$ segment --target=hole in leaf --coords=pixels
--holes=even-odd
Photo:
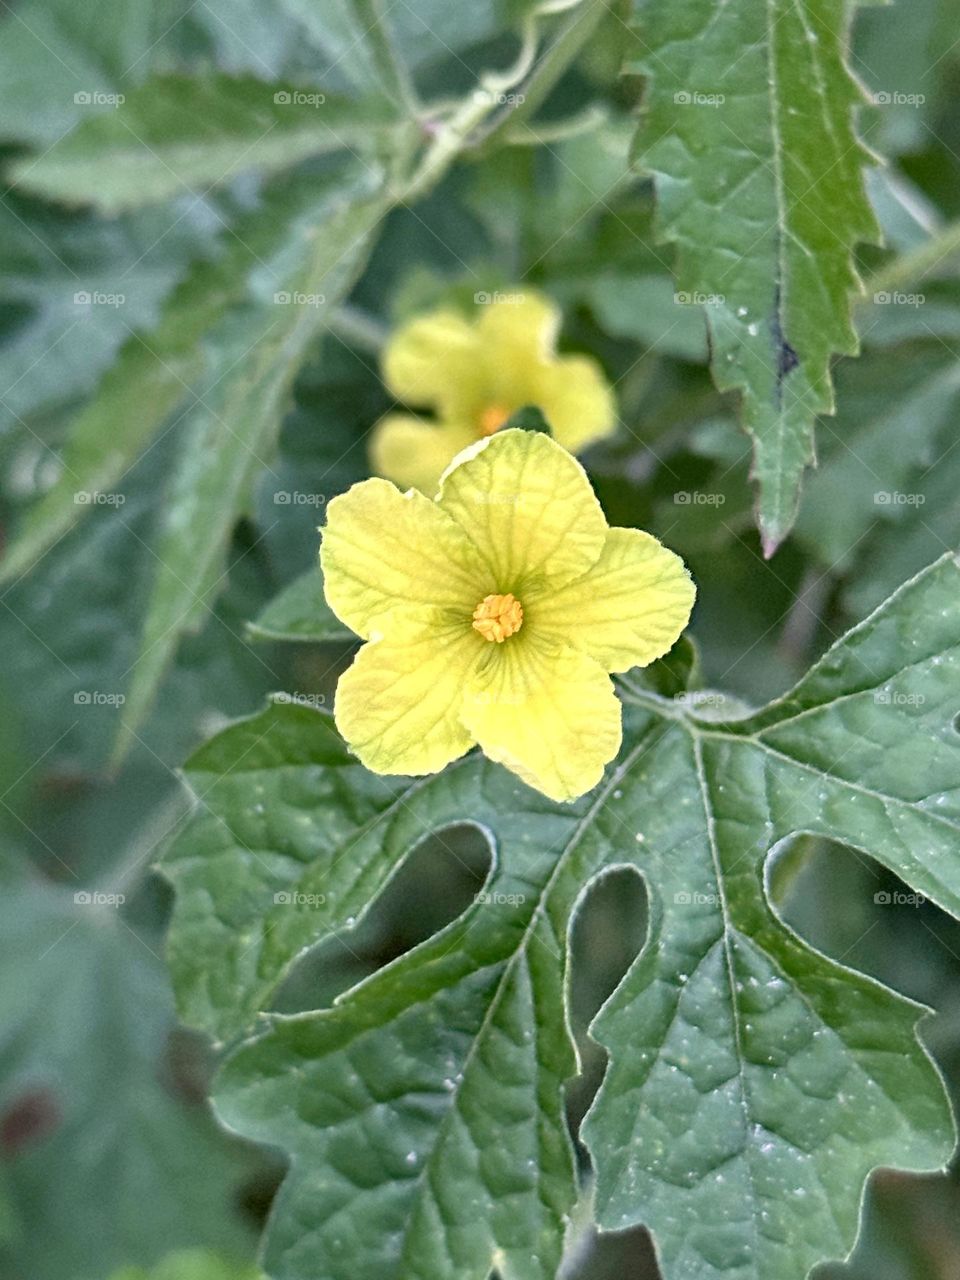
[[[955,986],[960,945],[960,924],[863,852],[818,837],[804,836],[780,848],[767,878],[771,900],[780,918],[810,946],[846,966],[873,977],[905,995],[934,1007],[942,1006],[943,992]]]
[[[474,826],[464,825],[445,829],[426,838],[408,858],[357,927],[328,940],[303,957],[283,985],[273,1005],[278,1011],[289,1012],[327,1007],[339,993],[441,931],[469,908],[491,871],[491,853],[486,838]]]
[[[588,1036],[588,1027],[603,1004],[617,987],[644,945],[647,933],[648,903],[646,888],[642,876],[633,868],[617,867],[592,882],[581,899],[574,921],[571,939],[570,1020],[581,1057],[582,1075],[568,1086],[569,1112],[576,1129],[600,1082],[606,1065],[606,1052]]]

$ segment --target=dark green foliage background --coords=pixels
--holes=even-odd
[[[673,304],[672,250],[654,243],[652,183],[625,174],[642,81],[618,74],[629,43],[627,4],[612,4],[547,98],[533,135],[474,149],[421,198],[391,210],[342,307],[308,335],[276,443],[264,437],[264,464],[237,478],[237,501],[217,504],[219,473],[210,476],[199,545],[222,543],[225,558],[194,584],[202,598],[145,696],[122,760],[113,753],[127,707],[114,705],[137,665],[162,533],[197,417],[160,414],[158,439],[113,487],[124,503],[98,505],[0,589],[0,1280],[106,1280],[119,1266],[151,1266],[176,1247],[209,1247],[240,1266],[250,1260],[283,1169],[280,1159],[217,1130],[206,1099],[215,1056],[200,1037],[176,1026],[163,946],[172,890],[152,869],[189,810],[177,770],[188,753],[232,717],[255,712],[271,690],[328,702],[350,646],[278,643],[291,618],[261,611],[314,563],[320,504],[277,503],[282,491],[331,497],[367,474],[364,437],[391,400],[377,377],[377,347],[397,320],[438,300],[524,286],[544,289],[564,305],[563,347],[595,353],[616,385],[623,428],[585,458],[611,523],[647,527],[686,557],[700,590],[693,626],[706,682],[758,704],[785,690],[831,642],[906,579],[960,541],[960,352],[960,252],[942,252],[922,275],[929,244],[960,246],[959,7],[956,0],[907,0],[857,14],[852,67],[871,92],[923,96],[924,102],[863,107],[862,136],[890,162],[869,177],[887,248],[862,250],[868,297],[854,311],[864,355],[835,362],[838,414],[818,425],[819,470],[808,473],[799,520],[775,558],[764,560],[754,519],[748,441],[736,426],[736,401],[712,388],[702,311]],[[224,73],[366,97],[322,0],[225,0],[188,6],[181,0],[24,0],[0,12],[0,144],[8,173],[26,176],[0,200],[0,449],[4,539],[9,544],[52,483],[69,429],[132,331],[148,332],[192,262],[217,262],[261,200],[278,202],[277,243],[256,243],[267,258],[288,252],[287,229],[318,216],[327,192],[364,186],[350,156],[306,160],[290,179],[245,174],[112,216],[29,192],[30,164],[80,118],[75,92],[131,90],[157,72]],[[932,906],[878,906],[874,894],[897,889],[893,874],[832,844],[807,838],[787,848],[774,868],[775,899],[787,921],[817,948],[938,1011],[923,1032],[957,1102],[960,1097],[960,926]],[[418,850],[355,934],[308,957],[282,988],[278,1009],[314,1009],[455,918],[482,883],[486,857],[475,833],[460,829]],[[882,1173],[871,1182],[863,1236],[851,1261],[822,1270],[832,1280],[952,1280],[960,1268],[959,1176]],[[573,1015],[585,1072],[568,1088],[569,1113],[579,1122],[599,1083],[606,1059],[585,1029],[642,944],[647,907],[636,877],[612,875],[593,887],[576,923]],[[424,98],[469,93],[478,68],[505,66],[517,49],[511,26],[524,5],[415,3],[399,39]],[[585,1230],[563,1271],[565,1280],[646,1280],[658,1274],[647,1236],[637,1230],[599,1240]],[[212,380],[244,355],[246,313],[203,340]],[[151,388],[133,378],[124,402],[132,421],[153,411]],[[123,291],[123,307],[75,305],[78,290]],[[874,305],[877,290],[924,293],[920,307]],[[75,893],[123,893],[125,904],[93,913]],[[877,505],[878,490],[915,495],[910,503]],[[225,403],[230,414],[249,403],[244,391]],[[584,113],[581,131],[554,128]],[[110,697],[78,703],[80,690]]]

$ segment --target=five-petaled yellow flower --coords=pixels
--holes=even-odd
[[[506,294],[481,306],[475,324],[453,309],[443,309],[415,319],[400,328],[385,348],[383,374],[388,390],[407,405],[434,410],[434,422],[405,413],[389,413],[375,428],[369,446],[373,470],[404,487],[412,485],[433,497],[444,469],[467,446],[498,431],[517,410],[533,404],[543,412],[557,441],[573,453],[614,430],[616,422],[615,400],[598,364],[586,355],[558,356],[555,347],[561,316],[551,300],[533,293]]]
[[[621,708],[609,674],[649,663],[669,650],[687,623],[696,592],[682,561],[651,535],[635,529],[609,528],[581,464],[546,434],[509,429],[466,449],[445,474],[436,501],[413,489],[403,493],[385,479],[367,479],[331,501],[320,553],[327,599],[335,614],[366,641],[338,683],[335,720],[350,747],[367,767],[377,773],[423,775],[440,769],[475,745],[555,801],[574,799],[595,785],[621,745]]]

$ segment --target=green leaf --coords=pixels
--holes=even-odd
[[[646,115],[639,139],[640,161],[658,185],[660,235],[676,243],[679,305],[706,305],[716,385],[741,392],[743,424],[753,439],[759,522],[766,553],[771,555],[794,523],[804,468],[813,461],[815,415],[834,411],[828,363],[833,352],[854,354],[858,346],[850,314],[851,295],[859,286],[852,255],[858,241],[876,241],[878,229],[865,193],[862,168],[868,156],[854,133],[852,113],[863,94],[845,66],[848,5],[842,0],[733,0],[718,9],[710,0],[694,0],[683,6],[639,4],[637,28],[643,53],[631,68],[648,76]]]
[[[225,374],[190,415],[190,433],[166,498],[166,513],[155,548],[157,568],[142,630],[140,654],[132,673],[114,758],[120,760],[148,711],[180,636],[208,612],[225,575],[223,559],[237,516],[251,506],[253,481],[261,469],[269,466],[295,374],[324,326],[325,310],[341,301],[362,266],[372,233],[394,199],[383,187],[364,177],[352,193],[340,187],[319,197],[310,222],[302,228],[299,240],[273,266],[285,287],[274,293],[276,279],[261,283],[263,300],[226,317],[211,339],[226,351]]]
[[[453,8],[444,0],[418,0],[418,4],[391,4],[383,0],[280,0],[284,9],[304,25],[320,55],[319,63],[361,93],[383,93],[397,100],[405,91],[409,72],[437,62],[454,61],[462,71],[466,64],[461,55],[472,46],[501,35],[509,18],[518,22],[523,14],[533,9],[536,0],[480,0],[467,8]]]
[[[275,79],[285,73],[299,72],[300,77],[311,75],[315,70],[314,54],[305,44],[303,27],[285,13],[281,0],[204,0],[203,4],[189,10],[189,17],[202,27],[213,48],[216,65],[223,70],[235,74],[249,72],[265,79]]]
[[[5,1135],[4,1167],[14,1224],[9,1240],[0,1240],[0,1270],[5,1276],[58,1277],[99,1280],[124,1263],[150,1264],[172,1249],[200,1243],[240,1254],[249,1252],[253,1241],[231,1198],[251,1166],[217,1131],[206,1112],[175,1093],[166,1056],[173,1020],[167,977],[148,944],[119,919],[117,907],[88,893],[30,887],[4,894],[0,927],[0,961],[5,977],[0,1002],[2,1026],[0,1103]],[[58,1209],[54,1220],[44,1210],[51,1197]]]
[[[326,601],[322,576],[318,565],[294,580],[276,596],[248,627],[254,639],[310,642],[351,642],[358,639],[333,613]]]
[[[157,561],[150,543],[162,509],[163,491],[181,443],[181,427],[156,442],[122,482],[123,504],[92,503],[88,518],[51,548],[33,572],[3,592],[4,607],[0,611],[0,650],[4,654],[3,724],[8,734],[15,734],[24,757],[44,763],[25,777],[24,789],[39,796],[36,810],[15,804],[28,827],[16,824],[18,838],[31,834],[33,847],[45,862],[44,844],[59,851],[60,836],[41,827],[52,807],[41,798],[44,788],[57,788],[66,776],[102,774],[116,738],[128,675],[138,656],[139,633]],[[252,648],[244,638],[245,623],[265,603],[272,584],[265,565],[241,530],[236,538],[233,567],[201,632],[181,644],[150,721],[137,731],[144,742],[129,773],[113,793],[101,792],[101,803],[115,814],[129,804],[130,822],[147,801],[137,777],[156,769],[161,758],[171,769],[210,732],[211,716],[246,714],[267,693],[285,684],[274,653]],[[108,838],[93,834],[100,822],[90,828],[94,848],[107,857],[116,840],[112,825]],[[5,763],[13,780],[24,770],[12,759]],[[10,468],[20,468],[20,455],[15,452]],[[71,833],[70,850],[80,847]]]
[[[955,447],[955,427],[951,424],[928,466],[909,482],[910,501],[902,505],[884,507],[884,517],[860,546],[856,573],[852,575],[844,593],[844,600],[853,617],[858,617],[874,608],[900,577],[917,572],[918,567],[945,548],[960,546],[960,503],[956,500],[960,489],[960,452]]]
[[[941,906],[960,913],[960,739],[954,727],[960,642],[960,567],[952,555],[935,562],[832,648],[790,694],[739,719],[721,699],[668,699],[627,680],[625,749],[598,789],[573,806],[556,806],[476,755],[414,783],[368,775],[344,750],[327,715],[283,705],[227,729],[193,757],[186,772],[205,807],[164,859],[178,892],[170,945],[182,1010],[223,1036],[270,1005],[270,993],[306,947],[351,929],[425,835],[467,822],[488,835],[493,864],[482,894],[452,924],[314,1013],[269,1016],[265,1029],[228,1058],[215,1096],[231,1129],[288,1151],[293,1163],[272,1215],[264,1263],[276,1280],[305,1276],[485,1279],[492,1268],[519,1280],[554,1277],[576,1192],[573,1154],[564,1119],[563,1086],[578,1066],[564,1016],[569,930],[589,885],[613,868],[631,870],[646,883],[650,903],[648,941],[591,1027],[609,1054],[607,1075],[582,1130],[596,1171],[595,1217],[604,1230],[645,1223],[654,1234],[666,1280],[800,1280],[823,1257],[844,1257],[855,1240],[864,1180],[876,1165],[937,1169],[952,1151],[953,1122],[938,1073],[914,1036],[922,1007],[816,953],[782,924],[768,896],[766,868],[771,850],[803,831],[841,841],[868,854]]]
[[[551,427],[540,409],[534,405],[529,405],[520,408],[513,413],[508,421],[504,424],[505,428],[513,428],[542,433],[551,434]]]
[[[633,339],[652,349],[687,361],[704,362],[707,356],[706,326],[700,308],[677,305],[675,287],[671,279],[663,275],[624,277],[620,275],[598,275],[591,280],[586,291],[600,323],[611,335]]]
[[[292,954],[315,939],[317,927],[327,918],[326,901],[331,903],[330,919],[360,915],[371,894],[357,863],[339,856],[369,823],[406,793],[408,784],[370,774],[349,755],[326,714],[295,703],[278,701],[256,718],[238,723],[195,753],[185,767],[190,784],[215,802],[196,816],[189,831],[174,841],[164,858],[164,872],[178,888],[177,923],[169,938],[168,956],[184,1018],[226,1040],[241,1031],[268,1000]],[[307,784],[300,801],[314,818],[291,840],[274,827],[283,814],[271,802],[277,783],[285,772]],[[283,896],[304,890],[305,877],[317,876],[322,865],[325,869],[324,903],[306,902],[300,910]],[[211,884],[218,884],[216,919],[209,911]],[[244,755],[243,768],[232,769],[238,751]],[[275,769],[263,751],[278,751]],[[255,800],[244,812],[243,795]],[[220,819],[227,812],[237,823]]]
[[[205,211],[185,211],[174,225],[160,210],[149,210],[105,224],[86,214],[71,214],[7,193],[0,208],[0,299],[10,315],[23,314],[23,322],[5,334],[0,357],[0,384],[5,388],[0,423],[5,430],[9,419],[22,420],[37,412],[52,412],[73,404],[79,396],[89,394],[132,330],[152,329],[164,300],[206,242]]]
[[[854,367],[841,384],[844,392],[838,423],[825,426],[825,458],[810,480],[796,532],[832,570],[850,570],[863,537],[877,521],[902,521],[914,507],[925,505],[925,497],[917,481],[941,456],[937,440],[951,435],[960,393],[960,370],[952,353],[939,346],[921,352],[913,348],[905,358],[887,353],[865,357],[860,368]]]
[[[108,95],[129,92],[131,86],[149,72],[152,64],[169,58],[185,6],[183,0],[101,0],[80,6],[72,0],[25,0],[20,5],[4,7],[0,39],[0,139],[51,145],[90,110],[110,108]],[[98,103],[91,102],[92,95],[100,95]],[[86,102],[75,95],[89,95]]]
[[[232,1262],[207,1250],[186,1250],[169,1255],[149,1271],[139,1268],[124,1268],[114,1273],[109,1280],[263,1280],[262,1274],[257,1267]]]
[[[168,300],[156,327],[144,335],[123,330],[129,336],[116,362],[106,373],[93,399],[79,413],[63,451],[62,470],[53,485],[27,513],[0,564],[0,581],[9,580],[27,571],[69,528],[98,505],[95,499],[121,485],[126,472],[149,441],[186,400],[189,406],[201,400],[229,374],[236,353],[202,343],[229,307],[251,302],[257,285],[255,273],[282,253],[290,240],[301,243],[312,216],[325,207],[323,188],[318,201],[316,180],[306,179],[283,185],[267,195],[262,204],[226,232],[220,252],[210,261],[200,260]],[[95,287],[114,289],[111,282],[97,281]]]
[[[42,196],[72,204],[91,204],[107,215],[182,195],[198,196],[248,170],[270,173],[327,151],[369,149],[370,143],[394,127],[382,108],[327,97],[320,89],[209,73],[197,76],[159,75],[132,89],[114,111],[92,115],[37,157],[28,156],[12,166],[9,176],[17,186]]]

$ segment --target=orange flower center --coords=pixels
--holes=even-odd
[[[510,593],[488,595],[478,604],[473,614],[473,627],[488,641],[500,643],[520,630],[523,620],[523,611],[520,602]]]
[[[493,435],[505,424],[511,415],[511,411],[502,405],[494,403],[484,408],[479,417],[479,428],[481,435],[485,437]]]

